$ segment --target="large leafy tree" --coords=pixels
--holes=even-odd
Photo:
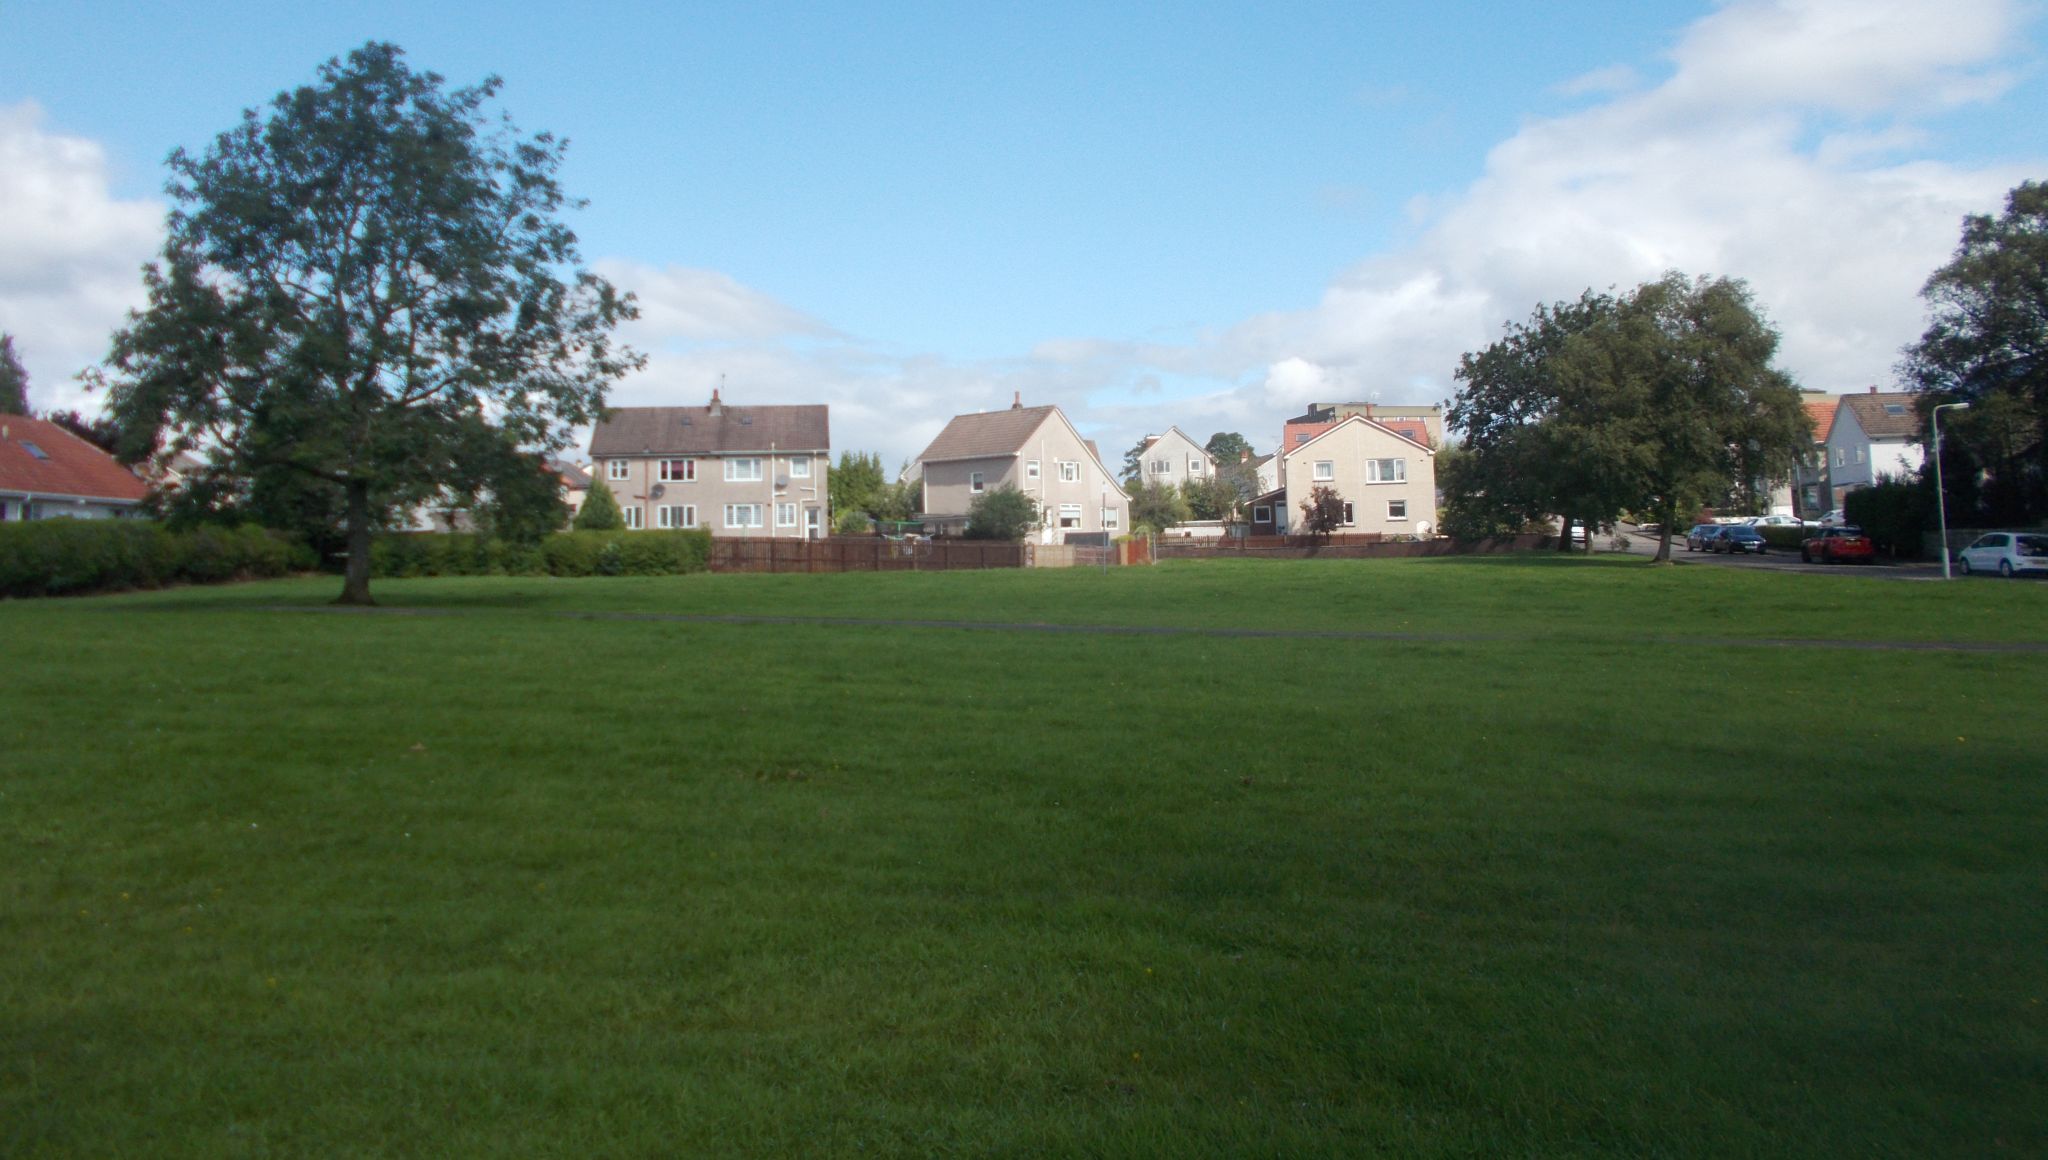
[[[831,470],[828,483],[830,506],[835,515],[851,512],[864,512],[872,516],[876,498],[886,483],[879,454],[870,452],[843,451],[838,466]]]
[[[1503,340],[1460,361],[1461,388],[1447,415],[1465,435],[1464,452],[1446,476],[1447,523],[1462,534],[1508,532],[1548,515],[1593,526],[1627,510],[1651,512],[1665,528],[1656,559],[1670,559],[1670,528],[1703,500],[1725,494],[1750,478],[1784,476],[1810,442],[1810,426],[1791,378],[1772,366],[1778,335],[1758,314],[1745,284],[1731,279],[1689,279],[1675,272],[1622,296],[1587,292],[1576,301],[1539,307],[1526,324],[1512,324]]]
[[[1189,503],[1180,487],[1163,483],[1137,483],[1128,487],[1130,511],[1133,531],[1163,532],[1190,519],[1192,515]]]
[[[128,459],[205,445],[217,472],[241,481],[288,477],[342,517],[348,559],[341,603],[369,603],[369,534],[405,505],[436,497],[489,495],[501,480],[513,495],[533,490],[503,473],[531,471],[534,454],[560,449],[572,428],[598,416],[608,384],[639,364],[639,356],[610,337],[615,325],[636,315],[631,300],[580,266],[575,236],[559,218],[572,205],[555,180],[566,144],[547,134],[524,136],[488,108],[501,82],[449,90],[434,73],[412,71],[395,45],[373,43],[320,66],[317,82],[277,96],[264,113],[251,110],[199,157],[178,149],[169,159],[171,210],[162,258],[145,269],[149,305],[116,335],[105,373]]]
[[[12,335],[0,333],[0,414],[14,414],[25,415],[29,413],[27,392],[29,383],[28,375],[15,350]]]
[[[1236,463],[1244,456],[1252,453],[1251,443],[1239,432],[1216,432],[1211,435],[1204,448],[1213,462],[1219,469],[1227,463]]]
[[[2003,214],[1965,217],[1955,256],[1932,275],[1921,292],[1930,309],[1930,323],[1921,340],[1907,349],[1900,371],[1906,382],[1927,394],[1928,404],[1968,400],[1973,412],[1944,419],[1945,436],[1951,431],[1990,476],[1986,489],[1992,517],[2004,521],[2027,521],[2048,515],[2048,359],[2048,182],[2026,182],[2008,192]]]

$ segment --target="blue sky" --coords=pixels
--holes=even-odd
[[[71,382],[139,291],[135,267],[155,247],[164,154],[202,146],[248,107],[311,77],[317,62],[376,37],[459,84],[496,72],[517,122],[573,140],[564,182],[592,205],[573,218],[588,260],[642,297],[648,316],[631,336],[654,359],[616,394],[621,403],[701,402],[721,373],[738,401],[832,403],[836,444],[907,457],[951,414],[1009,402],[1058,402],[1109,449],[1173,422],[1197,434],[1240,429],[1262,446],[1308,401],[1435,402],[1450,394],[1456,358],[1541,301],[1653,277],[1665,267],[1746,277],[1786,337],[1785,364],[1809,386],[1840,391],[1882,379],[1921,321],[1916,286],[1953,246],[1959,215],[1987,209],[2048,157],[2035,9],[2002,1],[1764,0],[1733,3],[1017,5],[910,4],[552,5],[8,3],[0,15],[0,323],[27,355],[39,406],[90,404]]]

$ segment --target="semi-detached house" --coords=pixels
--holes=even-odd
[[[912,470],[921,481],[924,521],[941,533],[964,531],[973,498],[992,489],[1010,485],[1030,496],[1044,513],[1039,539],[1049,544],[1066,542],[1070,533],[1121,535],[1127,528],[1128,496],[1104,466],[1093,443],[1084,439],[1057,406],[1024,407],[1019,399],[1007,410],[955,416],[920,455]]]
[[[706,407],[616,407],[593,431],[590,448],[594,483],[611,487],[629,528],[702,528],[723,537],[820,538],[829,529],[829,414],[825,405],[726,406],[715,389]]]

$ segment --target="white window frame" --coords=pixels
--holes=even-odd
[[[789,470],[788,474],[792,478],[809,479],[812,474],[812,465],[811,456],[793,456],[788,459]]]
[[[1120,510],[1112,507],[1105,507],[1102,514],[1102,522],[1104,530],[1116,530],[1120,528]]]
[[[691,503],[681,505],[662,505],[657,508],[657,527],[664,529],[691,529],[697,526],[696,506]]]
[[[1853,448],[1854,456],[1854,462],[1861,465],[1865,460],[1865,448],[1861,445],[1857,445]]]
[[[724,479],[728,482],[759,482],[763,480],[762,459],[758,457],[737,457],[724,460]],[[743,465],[749,470],[743,471]]]
[[[1388,513],[1387,517],[1389,521],[1399,521],[1404,522],[1408,520],[1406,499],[1392,499],[1387,502]]]
[[[1271,505],[1254,505],[1252,513],[1254,522],[1263,523],[1271,523],[1273,518],[1273,509]]]
[[[1205,465],[1201,456],[1190,456],[1188,460],[1188,471],[1190,475],[1201,475],[1205,470]]]
[[[630,479],[630,461],[623,459],[612,459],[607,461],[606,479],[616,481],[624,481]]]
[[[1059,508],[1057,526],[1061,529],[1081,529],[1084,514],[1083,505],[1076,503],[1062,503]],[[1073,522],[1067,523],[1070,518]]]
[[[692,457],[666,458],[659,461],[658,472],[659,481],[682,483],[695,482],[697,475],[696,459]],[[682,465],[679,473],[673,469],[676,464]]]
[[[641,530],[644,526],[644,513],[642,507],[637,504],[622,505],[621,512],[624,528],[628,530]]]
[[[778,501],[775,506],[775,527],[780,528],[794,528],[798,526],[798,503],[785,501]]]
[[[1405,483],[1405,458],[1392,458],[1390,459],[1370,459],[1366,461],[1367,483]]]
[[[1080,478],[1080,465],[1078,461],[1059,461],[1060,482],[1078,482]]]
[[[970,492],[979,493],[986,491],[985,476],[984,472],[972,470],[969,474],[969,482]]]
[[[1041,466],[1040,461],[1036,459],[1026,461],[1026,479],[1030,481],[1036,481],[1040,479],[1041,473]]]
[[[1341,526],[1351,527],[1356,525],[1355,504],[1351,501],[1342,501],[1342,510]]]
[[[1326,460],[1321,460],[1312,462],[1312,482],[1333,482],[1335,477],[1334,461]]]
[[[729,503],[724,506],[724,527],[728,529],[755,529],[765,527],[765,514],[761,503]],[[748,520],[736,521],[735,516],[744,514],[750,516]]]

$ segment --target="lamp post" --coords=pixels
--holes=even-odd
[[[1951,555],[1947,534],[1945,511],[1945,490],[1943,485],[1941,469],[1941,439],[1939,427],[1939,412],[1944,409],[1969,409],[1968,401],[1937,405],[1930,411],[1930,419],[1933,435],[1933,451],[1937,488],[1937,505],[1940,534],[1943,576],[1945,580],[1951,579]]]

